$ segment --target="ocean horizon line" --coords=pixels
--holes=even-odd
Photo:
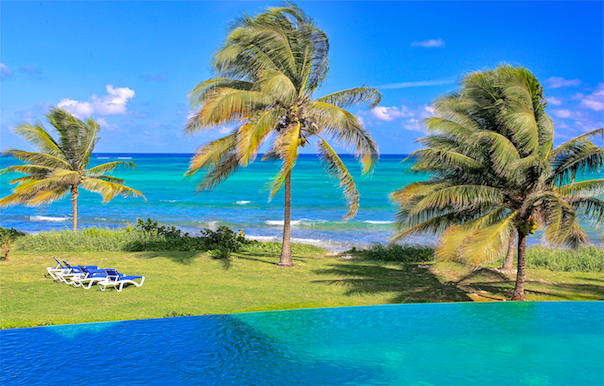
[[[126,155],[141,156],[194,156],[196,153],[159,153],[151,152],[153,153],[135,152],[93,152],[92,155],[95,156],[122,156]],[[393,154],[380,154],[380,158],[384,157],[388,158],[397,157],[406,157],[410,154]],[[305,153],[297,155],[298,157],[307,158],[319,158],[320,155],[313,153]],[[338,156],[343,157],[350,158],[354,158],[357,156],[355,154],[343,153],[338,153]],[[257,156],[262,157],[265,153],[258,153]]]

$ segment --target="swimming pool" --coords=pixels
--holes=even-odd
[[[147,384],[250,385],[579,385],[602,385],[604,381],[604,302],[501,302],[481,303],[415,304],[312,309],[97,323],[4,330],[0,331],[2,384],[47,385],[51,384],[114,385]]]

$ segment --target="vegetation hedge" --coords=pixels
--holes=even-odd
[[[567,249],[555,249],[540,247],[527,248],[526,261],[527,268],[546,269],[553,271],[580,272],[604,272],[604,247],[592,245],[579,247],[577,250]]]

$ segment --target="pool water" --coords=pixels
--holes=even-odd
[[[0,331],[1,357],[1,385],[47,385],[59,384],[106,385],[156,384],[233,385],[597,385],[604,385],[604,302],[502,302],[480,303],[417,304],[313,309],[96,323],[4,330]]]

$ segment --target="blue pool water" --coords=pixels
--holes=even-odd
[[[6,385],[84,384],[89,385],[171,384],[224,385],[450,385],[602,385],[604,381],[604,302],[510,302],[506,303],[463,303],[392,305],[299,310],[54,326],[0,331],[2,369],[0,383]]]

